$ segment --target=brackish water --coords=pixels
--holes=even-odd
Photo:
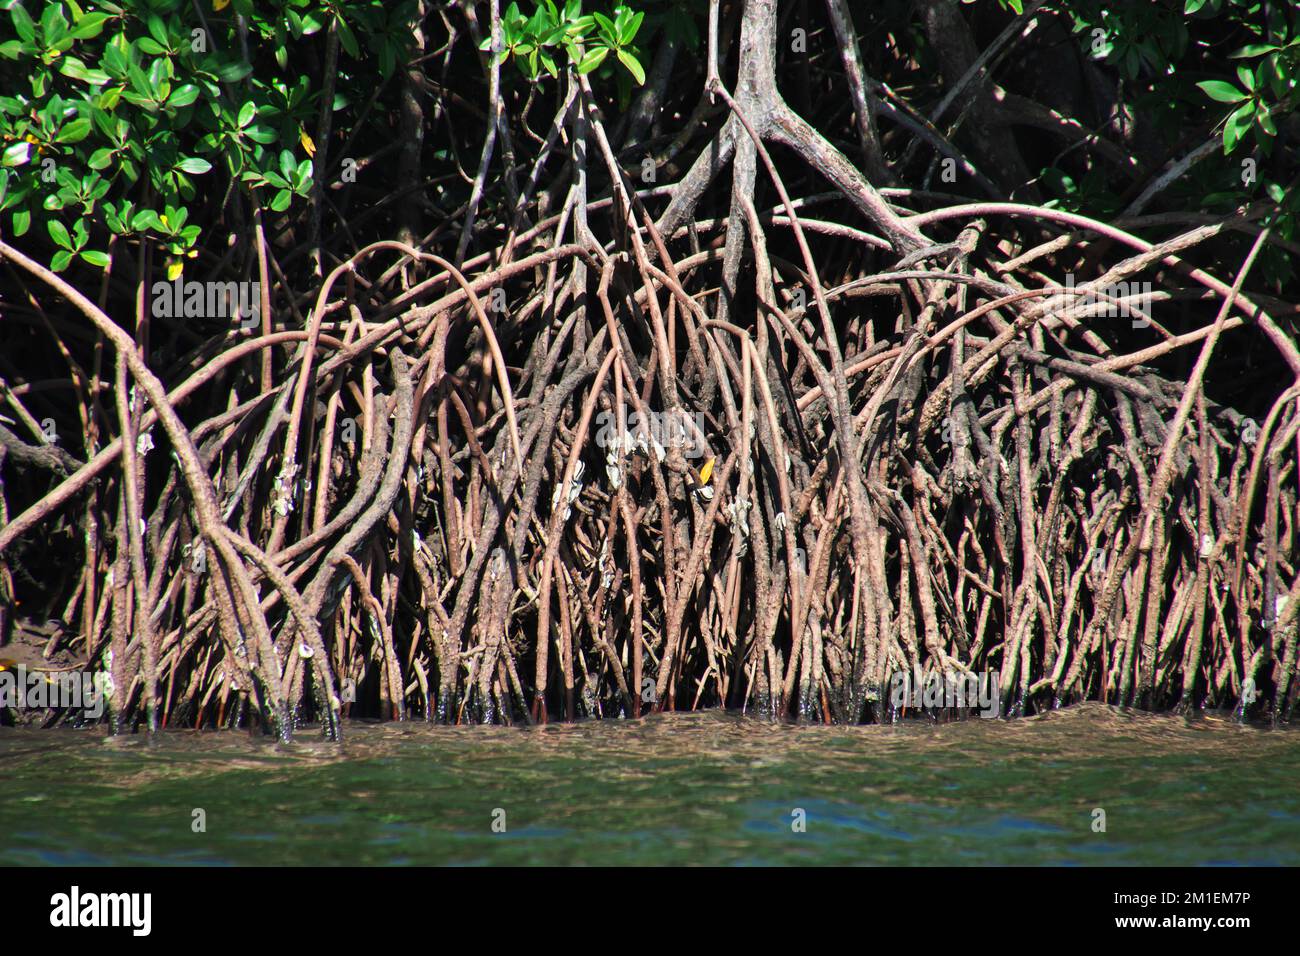
[[[242,734],[173,732],[113,739],[98,731],[0,729],[0,865],[191,864],[1269,864],[1300,865],[1300,729],[1262,730],[1211,717],[1184,718],[1121,712],[1095,704],[1015,721],[916,722],[884,727],[788,726],[720,713],[654,716],[639,722],[610,721],[527,729],[354,723],[339,746],[316,741],[307,733],[288,747]],[[1105,832],[1093,831],[1096,808],[1105,810]],[[204,811],[206,832],[194,832],[195,809]]]

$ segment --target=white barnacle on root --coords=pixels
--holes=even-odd
[[[729,524],[734,528],[737,535],[743,540],[747,539],[750,534],[748,519],[749,502],[743,498],[737,498],[725,506],[724,510],[729,520]]]
[[[608,588],[612,585],[613,579],[613,571],[609,561],[609,538],[602,541],[600,552],[598,556],[597,564],[601,571],[601,584],[602,588]]]
[[[295,483],[293,479],[298,469],[297,463],[285,465],[274,481],[275,496],[272,503],[273,509],[282,517],[286,517],[293,511]]]

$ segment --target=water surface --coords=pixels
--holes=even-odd
[[[305,733],[289,746],[231,731],[110,738],[98,730],[0,730],[0,865],[53,864],[1096,864],[1300,864],[1300,729],[1262,730],[1219,719],[1124,713],[1093,703],[1034,718],[856,727],[791,726],[717,712],[526,729],[384,724],[348,724],[342,745],[325,744]],[[1105,832],[1095,832],[1096,809],[1105,810]],[[206,832],[195,832],[196,810],[203,810]]]

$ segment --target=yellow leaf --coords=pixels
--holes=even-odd
[[[309,157],[314,157],[316,149],[314,142],[304,129],[300,133],[300,142]]]
[[[175,280],[183,273],[184,265],[183,260],[175,260],[168,263],[167,270],[167,277],[169,281]]]
[[[710,480],[716,459],[711,457],[700,470],[700,480],[702,484],[707,484]]]
[[[230,4],[231,0],[213,0],[213,7],[214,11],[220,12]]]

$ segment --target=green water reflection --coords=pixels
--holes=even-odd
[[[1300,864],[1300,730],[1259,730],[1220,720],[1119,713],[1094,704],[1036,718],[884,727],[798,727],[715,713],[533,729],[433,727],[421,724],[349,726],[340,747],[305,738],[286,747],[240,734],[171,732],[155,740],[104,737],[101,732],[0,730],[0,864],[781,864]],[[1094,808],[1106,811],[1106,833],[1093,831]],[[206,832],[193,832],[194,809],[206,814]]]

